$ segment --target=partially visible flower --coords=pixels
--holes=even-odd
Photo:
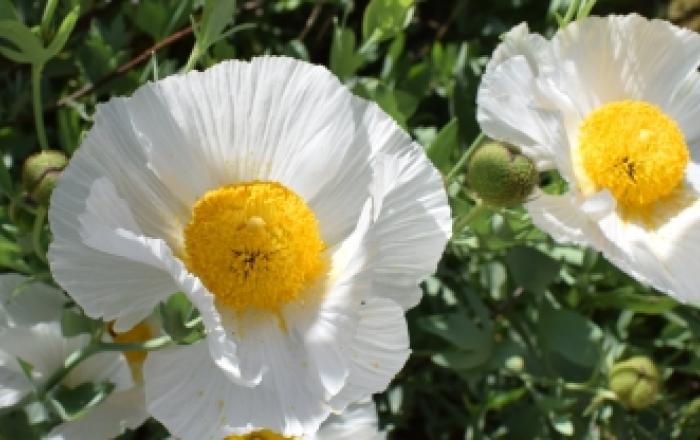
[[[49,217],[53,238],[48,257],[54,277],[91,317],[113,321],[114,332],[126,332],[174,292],[183,292],[200,313],[206,332],[206,340],[149,353],[143,368],[148,409],[173,435],[186,439],[215,439],[267,429],[292,437],[315,432],[328,415],[384,389],[409,356],[409,340],[404,313],[421,299],[420,281],[434,271],[451,231],[450,212],[442,179],[418,144],[375,104],[352,95],[327,69],[288,58],[263,56],[249,62],[225,61],[205,71],[173,76],[141,87],[130,98],[116,98],[97,108],[94,125],[69,164],[52,196]]]
[[[384,440],[387,434],[379,431],[376,409],[373,402],[353,404],[349,405],[342,414],[334,414],[324,421],[317,432],[299,437],[286,437],[268,430],[256,431],[252,433],[240,436],[228,436],[224,440]]]
[[[558,240],[592,246],[602,252],[610,261],[635,278],[683,301],[700,302],[700,274],[695,266],[700,249],[700,77],[697,71],[700,60],[700,36],[661,20],[649,20],[638,15],[591,17],[566,25],[550,41],[529,32],[525,24],[512,29],[494,53],[483,77],[478,94],[478,119],[483,131],[490,137],[514,144],[543,170],[556,169],[569,185],[564,195],[551,195],[538,191],[526,206],[535,224]]]
[[[34,390],[34,384],[40,385],[61,368],[68,356],[89,343],[89,334],[68,338],[63,337],[59,320],[67,299],[60,291],[20,275],[0,275],[0,407],[7,407],[17,403]],[[111,382],[115,389],[101,402],[97,404],[78,419],[60,424],[51,431],[48,438],[52,440],[80,440],[88,438],[102,439],[113,438],[128,428],[136,428],[148,418],[145,408],[143,389],[135,384],[124,356],[115,352],[95,354],[75,367],[58,385],[71,389],[83,384]],[[24,373],[18,359],[31,365],[32,384]]]

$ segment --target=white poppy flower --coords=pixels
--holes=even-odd
[[[700,301],[698,270],[694,267],[700,245],[700,79],[697,69],[700,59],[700,36],[661,20],[649,20],[637,15],[586,18],[567,25],[550,40],[530,33],[524,23],[510,31],[496,51],[484,75],[478,94],[478,118],[483,131],[490,137],[517,145],[544,170],[555,168],[568,183],[568,191],[562,195],[536,194],[526,206],[535,224],[558,240],[589,245],[601,251],[610,261],[635,278],[683,301]]]
[[[373,402],[350,404],[342,414],[334,414],[324,421],[317,432],[299,437],[286,437],[267,430],[254,432],[249,434],[238,436],[228,436],[223,440],[382,440],[386,439],[386,433],[378,431],[378,420],[375,406]]]
[[[151,353],[143,366],[148,410],[175,435],[186,439],[214,439],[266,429],[292,437],[314,432],[329,414],[384,388],[403,365],[409,353],[404,311],[420,301],[419,281],[433,271],[450,233],[451,221],[442,180],[421,149],[376,105],[354,96],[324,68],[287,58],[263,57],[249,62],[223,62],[203,72],[195,72],[144,85],[131,98],[117,98],[97,108],[94,126],[71,161],[53,195],[49,216],[54,239],[48,254],[54,277],[91,316],[115,321],[114,330],[123,332],[149,314],[155,305],[177,291],[184,292],[200,312],[207,332],[206,341]]]
[[[6,407],[16,404],[25,396],[33,391],[33,385],[22,370],[17,358],[29,363],[33,367],[31,373],[34,384],[41,384],[62,367],[68,356],[89,343],[89,334],[68,338],[63,337],[59,321],[66,299],[60,291],[20,275],[0,275],[0,407]],[[78,440],[87,438],[106,439],[120,435],[125,429],[138,427],[150,416],[146,413],[143,388],[135,385],[126,359],[119,353],[109,352],[94,355],[78,365],[59,384],[71,388],[90,382],[111,382],[114,386],[112,393],[76,420],[65,422],[55,427],[47,437],[53,440]]]

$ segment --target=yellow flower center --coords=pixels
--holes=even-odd
[[[207,288],[216,296],[217,300],[239,312],[252,308],[278,312],[283,305],[298,298],[304,287],[319,276],[324,269],[322,255],[325,245],[320,237],[318,222],[312,211],[298,195],[277,182],[257,181],[224,186],[208,192],[194,204],[190,223],[186,227],[184,233],[186,255],[184,259],[188,269],[199,277]]]
[[[281,435],[268,430],[263,430],[257,431],[246,435],[240,436],[228,436],[223,440],[294,440],[294,437],[285,437]]]
[[[155,335],[150,325],[143,321],[127,332],[120,333],[114,332],[110,327],[110,333],[114,342],[121,343],[140,343],[152,339]],[[125,351],[123,352],[135,380],[140,382],[142,375],[142,370],[143,364],[148,352],[141,350],[135,350],[133,351]]]
[[[657,107],[645,102],[628,100],[608,103],[593,112],[580,124],[578,160],[585,173],[582,184],[583,189],[590,192],[608,189],[615,198],[623,211],[630,213],[644,212],[654,203],[667,196],[682,182],[689,159],[689,152],[682,133],[677,124]]]

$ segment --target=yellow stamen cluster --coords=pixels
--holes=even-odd
[[[189,270],[198,276],[219,302],[239,312],[250,308],[278,312],[283,305],[298,298],[304,287],[319,276],[324,268],[322,255],[325,245],[320,237],[318,222],[312,211],[298,195],[277,182],[256,181],[225,186],[208,192],[194,204],[191,220],[184,230],[185,254],[184,259]]]
[[[689,159],[689,154],[683,134],[675,122],[654,105],[640,101],[619,101],[606,104],[593,112],[582,122],[579,132],[578,158],[587,178],[593,186],[594,191],[608,189],[612,194],[623,211],[635,213],[642,212],[656,202],[669,195],[682,182]]]
[[[268,430],[263,430],[257,431],[246,435],[240,436],[228,436],[223,440],[294,440],[294,437],[285,437],[281,435]]]

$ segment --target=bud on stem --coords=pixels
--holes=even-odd
[[[538,173],[532,161],[527,157],[518,153],[515,147],[495,141],[491,141],[477,147],[467,165],[467,183],[469,187],[485,204],[495,207],[511,207],[519,205],[526,201],[538,181]]]

